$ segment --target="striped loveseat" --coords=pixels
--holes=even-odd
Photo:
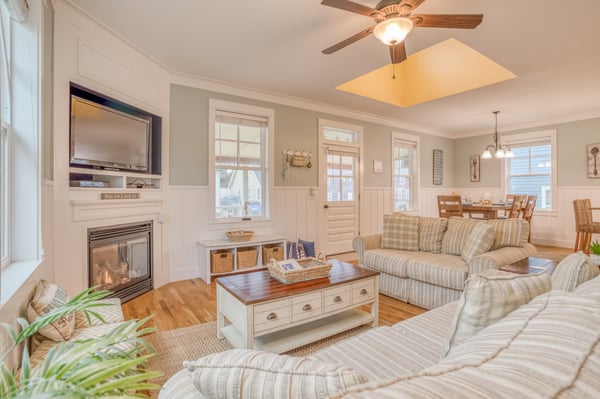
[[[248,399],[269,398],[345,398],[478,399],[483,398],[506,399],[530,398],[549,399],[600,398],[600,288],[598,267],[590,263],[583,254],[574,254],[565,262],[560,264],[551,278],[545,272],[535,275],[518,275],[490,270],[471,277],[460,299],[394,325],[374,328],[303,358],[238,349],[215,354],[187,363],[183,369],[168,380],[159,394],[159,399],[242,398]],[[449,347],[460,327],[478,325],[479,329],[463,341]],[[481,306],[478,314],[472,310],[478,301]]]
[[[531,256],[535,256],[537,252],[534,246],[528,243],[529,225],[526,221],[519,219],[503,219],[484,221],[454,217],[449,219],[392,214],[384,216],[384,233],[357,237],[353,241],[353,248],[357,253],[360,266],[381,272],[380,279],[380,293],[429,309],[438,307],[458,299],[468,276],[489,269],[495,269]]]

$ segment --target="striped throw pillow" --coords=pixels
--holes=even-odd
[[[316,398],[326,398],[351,386],[366,382],[367,378],[362,374],[347,367],[338,365],[323,361],[251,350],[235,349],[206,356],[193,362],[184,362],[184,366],[188,371],[195,387],[207,398]]]
[[[27,316],[30,323],[41,317],[66,304],[70,299],[66,291],[55,284],[52,284],[44,280],[40,280],[35,289],[33,298],[29,304],[27,310]],[[39,330],[39,334],[48,339],[58,342],[68,340],[73,333],[75,326],[75,318],[74,314],[70,314],[56,320]]]
[[[442,240],[446,231],[448,223],[448,219],[444,218],[419,217],[419,251],[434,253],[441,253]]]
[[[450,334],[444,346],[443,354],[444,358],[453,347],[457,346],[483,329],[501,319],[520,306],[529,303],[533,298],[550,290],[551,286],[551,280],[549,274],[545,271],[535,274],[523,275],[488,269],[480,274],[476,274],[469,277],[458,304],[456,312],[450,328]]]
[[[495,219],[488,222],[494,227],[495,233],[494,242],[491,249],[493,250],[505,247],[523,247],[528,241],[529,229],[529,225],[527,221],[520,219]]]
[[[448,228],[443,238],[441,252],[447,254],[460,256],[464,244],[470,235],[473,228],[478,224],[484,223],[480,221],[466,219],[459,217],[451,217],[448,221]]]
[[[556,267],[552,275],[552,290],[559,290],[572,291],[584,282],[594,278],[600,274],[598,266],[587,256],[582,252],[578,252],[569,255],[562,260]]]
[[[489,251],[494,241],[494,229],[491,225],[484,223],[478,223],[472,230],[468,238],[464,243],[461,252],[461,256],[468,264],[474,257]]]
[[[388,249],[394,249],[412,251],[419,251],[419,217],[399,214],[393,214],[391,215],[384,215],[384,222],[383,233],[381,239],[381,248]]]

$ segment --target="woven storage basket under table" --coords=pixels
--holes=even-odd
[[[272,262],[267,262],[266,264],[272,277],[273,277],[281,282],[286,284],[309,280],[319,278],[327,277],[333,264],[311,257],[306,258],[298,259],[297,262],[303,268],[298,270],[283,270]]]

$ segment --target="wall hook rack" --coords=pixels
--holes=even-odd
[[[289,168],[289,166],[300,167],[304,167],[311,168],[312,166],[311,160],[312,152],[295,150],[291,150],[287,149],[282,151],[282,152],[285,157],[286,164]]]

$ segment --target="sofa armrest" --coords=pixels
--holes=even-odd
[[[477,274],[487,269],[498,269],[503,266],[507,265],[528,257],[537,255],[537,249],[532,245],[528,243],[523,247],[505,247],[482,254],[473,258],[468,265],[469,271],[469,275],[473,274]]]
[[[352,246],[355,252],[357,252],[359,265],[363,265],[363,260],[364,252],[367,250],[380,248],[381,242],[381,234],[372,234],[374,235],[360,236],[353,238]]]

